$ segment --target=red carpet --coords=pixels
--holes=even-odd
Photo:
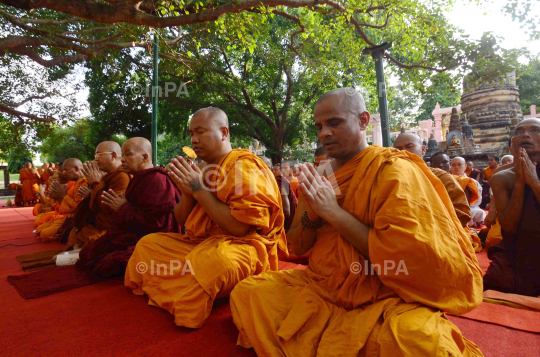
[[[6,280],[8,275],[24,274],[15,256],[23,254],[58,248],[60,244],[38,244],[20,247],[8,246],[0,249],[0,344],[3,356],[42,355],[69,356],[119,355],[146,356],[156,355],[207,356],[255,356],[254,351],[236,348],[237,330],[233,323],[227,299],[217,301],[210,317],[201,329],[192,330],[175,326],[171,315],[164,310],[148,306],[147,298],[134,295],[118,280],[98,283],[73,290],[30,300],[24,300]],[[464,318],[448,316],[458,326],[466,337],[478,344],[486,357],[520,357],[537,356],[540,349],[540,335]],[[38,241],[31,234],[33,228],[27,213],[32,217],[31,208],[0,209],[0,246],[11,243],[21,245]],[[27,222],[24,229],[5,231],[5,222]]]

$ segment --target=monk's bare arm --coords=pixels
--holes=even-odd
[[[250,225],[239,221],[232,216],[230,207],[225,203],[221,202],[214,194],[209,191],[202,189],[202,187],[192,187],[193,192],[193,196],[200,204],[213,221],[232,235],[238,237],[246,235],[249,230]]]
[[[308,252],[313,246],[317,237],[317,229],[312,229],[304,228],[301,222],[301,218],[307,210],[306,209],[306,201],[301,193],[298,204],[290,229],[287,233],[287,240],[290,244],[292,250],[295,255],[300,256]],[[313,215],[313,213],[308,212],[308,218],[313,221],[315,221],[319,218]]]
[[[484,185],[487,181],[485,174],[485,169],[483,169],[482,171],[481,169],[481,173],[479,179],[480,180],[478,180],[481,185]]]
[[[283,211],[285,218],[288,218],[290,215],[290,204],[288,196],[289,195],[285,192],[281,192],[282,204]]]
[[[198,202],[190,195],[184,194],[181,197],[180,202],[176,205],[174,209],[174,213],[176,220],[179,225],[184,226],[186,222],[188,217]]]
[[[505,171],[506,172],[501,172],[493,176],[492,183],[493,196],[498,214],[498,219],[501,226],[507,233],[515,233],[517,229],[522,212],[522,208],[524,197],[524,190],[525,186],[519,182],[515,182],[512,189],[512,173]]]

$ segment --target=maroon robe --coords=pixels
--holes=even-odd
[[[527,185],[525,189],[523,208],[517,232],[513,235],[509,234],[502,230],[503,241],[488,250],[488,256],[492,261],[484,278],[484,290],[492,289],[504,292],[530,296],[540,296],[540,226],[540,204],[531,188]],[[537,165],[537,171],[540,176],[540,165]]]
[[[169,177],[167,168],[155,167],[135,174],[131,180],[125,192],[125,196],[128,202],[124,204],[118,209],[116,222],[112,224],[106,234],[92,243],[87,243],[81,251],[77,267],[82,270],[88,270],[93,278],[100,279],[123,275],[128,262],[138,241],[147,234],[159,232],[180,232],[180,227],[176,221],[173,211],[175,206],[179,203],[181,194],[178,188]]]

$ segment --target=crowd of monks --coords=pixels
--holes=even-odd
[[[434,153],[429,167],[422,158],[427,150],[417,135],[402,133],[391,148],[367,145],[366,132],[370,118],[361,94],[349,88],[339,88],[321,95],[314,108],[314,123],[322,146],[315,153],[313,162],[294,166],[292,162],[273,165],[268,159],[231,146],[228,119],[224,111],[210,107],[195,112],[189,126],[192,148],[199,162],[184,156],[173,158],[166,168],[152,166],[152,146],[146,138],[130,138],[121,147],[115,142],[102,142],[96,148],[94,161],[84,163],[73,157],[49,172],[48,189],[28,190],[28,198],[40,198],[41,203],[35,206],[37,233],[42,240],[62,240],[66,251],[78,252],[77,267],[97,279],[123,276],[125,285],[135,294],[149,296],[149,304],[170,311],[177,325],[197,329],[205,323],[216,299],[229,296],[233,319],[239,331],[238,346],[255,349],[259,356],[479,356],[482,352],[447,319],[445,313],[461,315],[479,306],[485,288],[534,296],[540,296],[540,224],[540,185],[538,165],[540,158],[540,120],[528,119],[518,123],[511,145],[511,162],[498,169],[498,158],[490,159],[490,167],[480,171],[460,157],[450,159],[445,153]],[[491,265],[484,278],[475,254],[482,249],[482,242],[475,228],[484,223],[494,232],[489,236]],[[299,258],[308,268],[278,271],[278,259]],[[490,215],[480,209],[487,185]]]

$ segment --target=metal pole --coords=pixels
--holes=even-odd
[[[152,97],[152,115],[151,132],[152,154],[152,161],[154,166],[158,165],[157,164],[157,127],[158,105],[158,97],[159,93],[158,86],[158,74],[159,52],[157,31],[154,29],[153,57],[153,74]]]
[[[385,50],[392,47],[392,43],[384,43],[374,47],[366,48],[362,51],[364,55],[371,55],[375,62],[379,108],[381,123],[382,138],[384,147],[391,147],[389,122],[389,118],[387,101],[386,90],[386,86],[384,74],[383,57]]]
[[[391,145],[390,135],[389,120],[387,99],[386,90],[386,86],[384,74],[383,60],[383,56],[384,50],[372,54],[375,61],[376,76],[377,82],[377,87],[379,103],[379,108],[381,123],[381,127],[383,143],[383,147],[390,147]]]

